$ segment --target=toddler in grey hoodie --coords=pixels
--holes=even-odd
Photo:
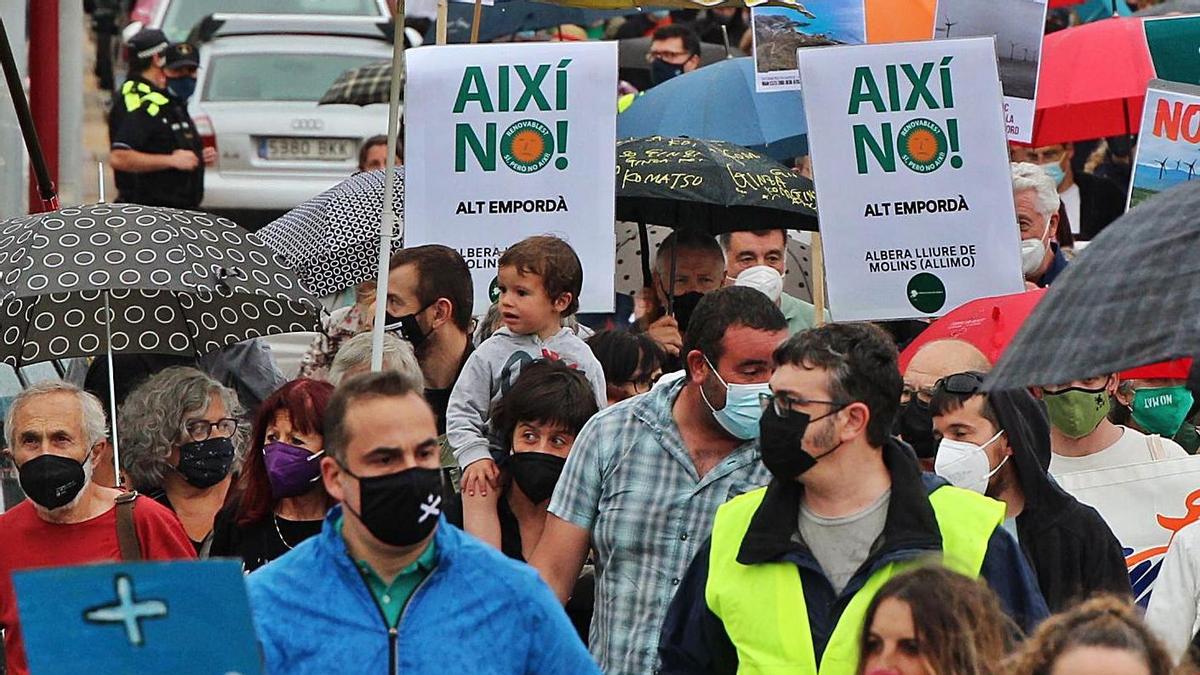
[[[462,491],[465,499],[496,488],[499,472],[491,455],[488,428],[491,406],[508,392],[524,364],[543,358],[558,360],[582,371],[591,385],[601,408],[607,404],[605,380],[601,366],[584,341],[562,325],[562,318],[576,312],[582,284],[582,266],[574,251],[565,241],[553,236],[535,236],[527,238],[508,248],[499,261],[498,282],[500,293],[499,306],[504,326],[479,345],[467,360],[450,396],[446,415],[447,439],[463,472]]]

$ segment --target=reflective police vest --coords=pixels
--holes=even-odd
[[[766,487],[736,497],[718,508],[712,530],[708,577],[705,592],[707,606],[722,622],[739,658],[738,674],[782,675],[787,674],[853,675],[857,672],[861,632],[867,608],[882,585],[890,578],[922,561],[895,562],[884,565],[873,573],[843,611],[818,665],[809,627],[806,603],[800,578],[794,563],[785,561],[751,565],[740,564],[736,558],[752,518],[764,498]],[[944,486],[929,494],[943,542],[943,564],[949,569],[977,579],[992,533],[1005,517],[1005,504],[967,490]]]
[[[171,101],[165,96],[154,90],[145,83],[128,80],[123,85],[121,91],[127,112],[135,111],[145,104],[147,114],[152,117],[157,115],[161,108]]]

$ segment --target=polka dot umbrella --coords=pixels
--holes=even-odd
[[[110,356],[110,394],[112,386],[111,353],[147,353],[198,356],[253,337],[319,329],[320,311],[316,299],[300,286],[292,270],[256,237],[229,220],[204,213],[138,205],[100,203],[0,221],[0,361],[16,368],[38,361],[103,354]]]

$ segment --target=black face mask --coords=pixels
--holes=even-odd
[[[917,457],[923,459],[932,459],[936,456],[937,444],[933,432],[933,423],[928,404],[914,397],[909,403],[902,405],[894,427],[894,433],[898,435],[913,448]]]
[[[669,63],[661,59],[653,59],[650,65],[650,73],[651,81],[655,86],[680,75],[683,73],[683,66]]]
[[[673,296],[672,308],[673,314],[679,327],[681,333],[686,332],[692,315],[699,302],[705,295],[699,292],[694,291],[680,295]]]
[[[801,445],[808,426],[813,422],[818,421],[838,412],[841,408],[837,408],[829,413],[813,419],[806,414],[793,411],[787,418],[780,418],[773,405],[768,405],[764,411],[760,421],[760,447],[763,463],[776,478],[786,481],[792,480],[811,469],[818,460],[828,455],[840,447],[841,443],[816,456],[809,454]]]
[[[67,505],[80,493],[87,481],[83,464],[67,457],[49,454],[44,454],[27,461],[18,468],[19,482],[26,495],[35,503],[48,510],[52,510]]]
[[[231,438],[210,438],[203,441],[185,443],[179,446],[179,461],[177,470],[191,486],[201,489],[209,488],[221,482],[229,473],[235,457],[235,449]]]
[[[376,539],[392,546],[411,546],[425,539],[438,524],[443,496],[443,474],[441,469],[413,468],[394,473],[370,477],[359,477],[342,466],[343,471],[359,480],[359,496],[361,513],[353,512]]]
[[[384,330],[398,332],[402,338],[409,342],[414,349],[419,349],[425,344],[432,330],[427,333],[422,330],[416,316],[433,305],[429,304],[414,313],[400,316],[389,313],[385,313],[387,320]]]
[[[565,463],[565,459],[551,454],[536,452],[513,453],[509,458],[509,467],[515,481],[521,490],[535,505],[550,499]]]

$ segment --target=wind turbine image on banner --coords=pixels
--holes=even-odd
[[[1160,165],[1160,169],[1158,177],[1161,180],[1163,176],[1168,158],[1166,158],[1159,160],[1155,160],[1152,162]]]
[[[1194,174],[1194,168],[1198,160],[1193,160],[1190,162],[1186,162],[1182,164],[1188,167],[1188,173],[1187,180],[1190,181]]]
[[[957,25],[957,22],[951,22],[947,13],[944,17],[944,25],[945,37],[949,39],[951,28],[955,25]]]

